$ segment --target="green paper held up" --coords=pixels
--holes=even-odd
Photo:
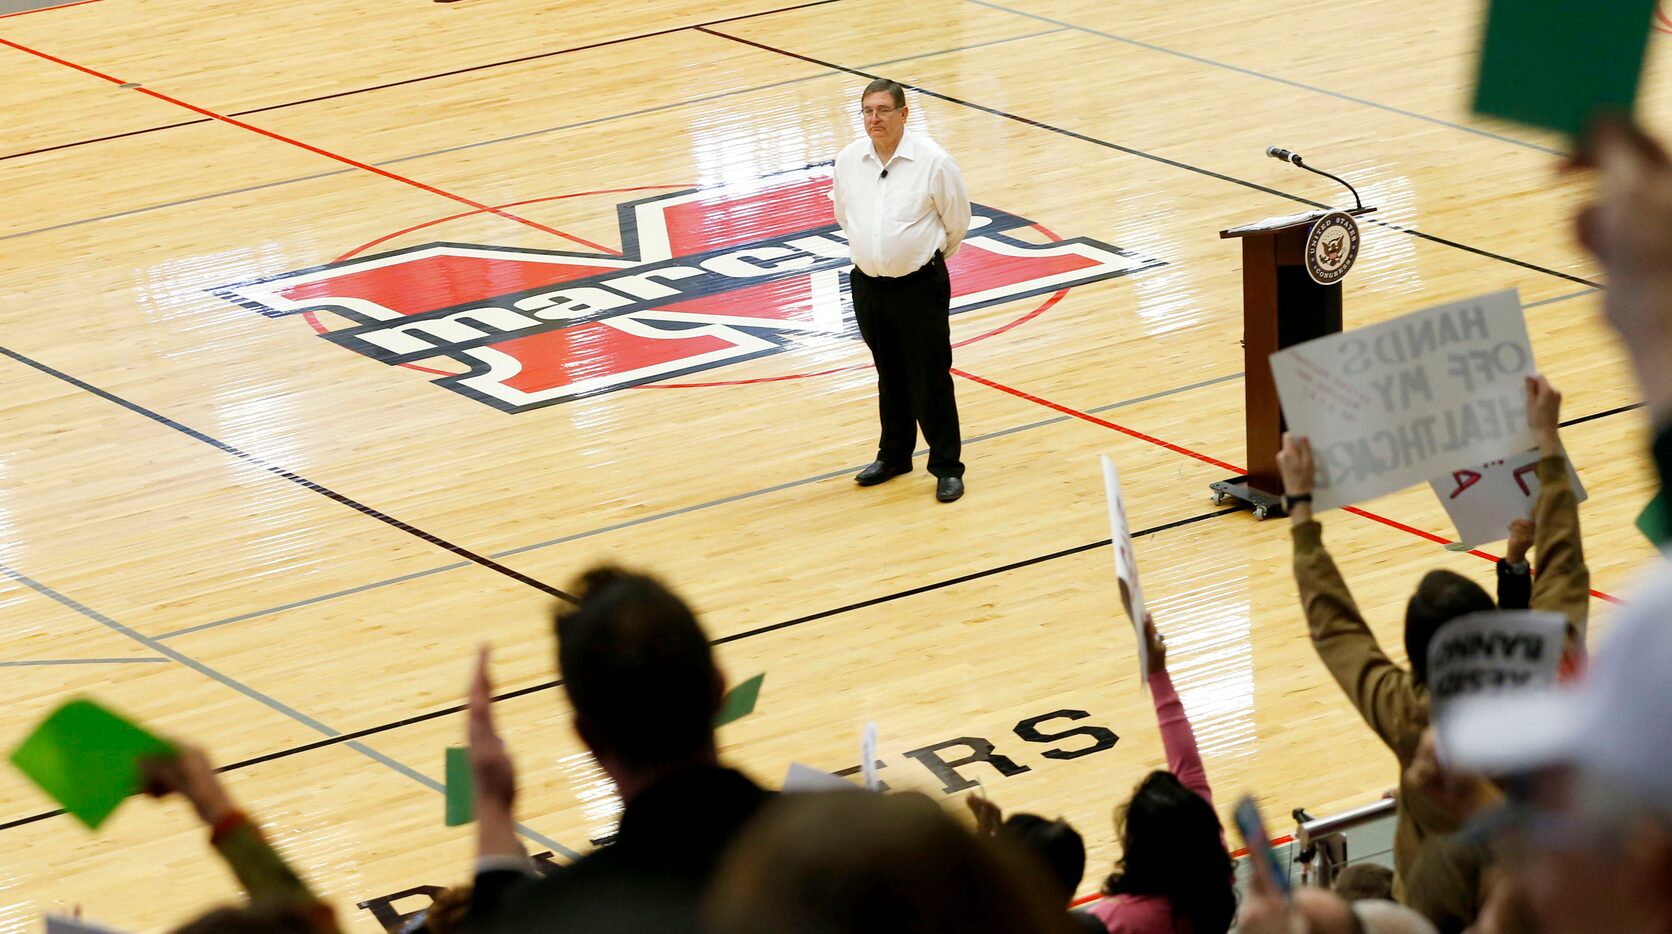
[[[753,712],[765,677],[763,672],[737,685],[726,694],[722,701],[721,707],[714,720],[714,727],[726,725]]]
[[[1657,0],[1491,0],[1481,47],[1473,109],[1478,113],[1559,131],[1578,139],[1599,111],[1630,112],[1634,103]]]
[[[76,699],[65,703],[39,724],[10,757],[13,764],[72,815],[91,829],[97,829],[127,797],[142,789],[141,760],[172,755],[175,747],[90,699]]]
[[[474,776],[470,759],[470,750],[466,747],[448,747],[445,752],[445,826],[459,826],[474,821]]]
[[[1665,548],[1672,540],[1672,504],[1668,500],[1665,491],[1660,491],[1652,498],[1636,519],[1636,526],[1656,547]]]

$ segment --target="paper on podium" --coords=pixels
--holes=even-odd
[[[1226,229],[1221,235],[1227,237],[1266,232],[1309,222],[1314,221],[1330,213],[1335,213],[1334,210],[1319,210],[1271,217]]]

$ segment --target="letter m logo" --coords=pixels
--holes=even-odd
[[[831,209],[829,168],[825,165],[731,186],[674,192],[618,205],[622,254],[579,253],[436,241],[216,289],[214,293],[273,318],[301,316],[327,341],[388,364],[434,373],[436,384],[511,413],[679,377],[823,342],[857,340],[848,291],[848,248]],[[1158,267],[1161,262],[1087,238],[1060,239],[1022,217],[975,204],[972,230],[950,264],[953,315]],[[1038,231],[1032,241],[1016,237],[1028,227]]]

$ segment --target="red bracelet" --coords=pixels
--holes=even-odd
[[[211,844],[218,844],[229,834],[240,826],[248,822],[248,818],[241,810],[231,809],[212,825],[210,837]]]

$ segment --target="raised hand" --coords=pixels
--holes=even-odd
[[[203,750],[197,746],[175,742],[175,755],[148,759],[140,764],[145,793],[158,798],[177,793],[187,799],[205,824],[215,826],[236,810]]]
[[[1511,522],[1508,528],[1508,540],[1504,559],[1512,564],[1520,564],[1525,562],[1527,553],[1532,546],[1536,529],[1533,519],[1516,519]]]

